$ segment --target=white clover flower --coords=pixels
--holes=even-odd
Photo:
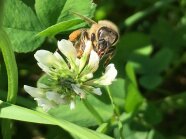
[[[52,53],[46,50],[38,50],[34,56],[36,59],[40,68],[47,74],[48,83],[39,83],[38,87],[36,88],[25,85],[24,86],[25,91],[31,95],[38,102],[38,106],[42,107],[45,111],[47,111],[52,108],[62,104],[69,104],[71,109],[75,109],[75,98],[80,97],[81,99],[85,99],[88,93],[92,93],[98,95],[102,94],[100,87],[106,85],[110,85],[115,79],[117,74],[117,70],[115,69],[114,64],[110,64],[106,67],[106,71],[101,77],[96,79],[91,79],[93,78],[93,74],[98,68],[100,59],[98,55],[92,48],[92,43],[88,40],[85,45],[86,45],[85,49],[81,58],[77,58],[77,52],[71,41],[64,40],[58,41],[58,49],[61,51]]]

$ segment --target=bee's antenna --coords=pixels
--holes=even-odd
[[[96,24],[96,22],[89,18],[82,15],[78,13],[70,11],[72,12],[70,13],[74,13],[73,14],[78,16],[82,19],[86,21],[89,25]]]

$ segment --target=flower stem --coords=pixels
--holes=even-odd
[[[106,86],[106,89],[108,93],[110,99],[114,112],[114,116],[117,121],[118,125],[119,132],[120,136],[120,139],[124,139],[124,137],[122,133],[123,127],[122,121],[120,119],[120,113],[118,108],[114,103],[114,101],[112,95],[108,86]]]
[[[8,87],[7,102],[11,103],[15,103],[16,101],[18,86],[18,75],[17,66],[14,53],[12,49],[10,41],[6,33],[0,28],[0,47],[3,57],[6,67],[8,78]],[[3,138],[6,139],[11,139],[12,124],[10,120],[5,120],[7,119],[3,120],[2,121],[2,130]]]
[[[84,98],[83,102],[86,107],[89,111],[96,119],[99,124],[102,124],[104,122],[101,116],[100,115],[92,105],[85,99]]]
[[[132,25],[146,16],[150,15],[151,14],[159,9],[164,6],[175,1],[176,0],[165,0],[161,1],[157,1],[155,4],[154,2],[154,5],[144,10],[138,12],[127,18],[124,22],[125,27],[127,27],[132,26]]]

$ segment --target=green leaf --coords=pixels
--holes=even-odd
[[[140,114],[143,119],[149,124],[151,125],[155,125],[159,124],[162,120],[163,118],[161,110],[158,108],[160,107],[158,107],[152,103],[145,102],[139,109],[141,109],[138,111],[142,112]]]
[[[34,50],[40,46],[43,42],[45,38],[36,37],[36,33],[37,34],[43,30],[43,28],[47,28],[46,30],[41,33],[46,35],[43,36],[51,36],[68,29],[71,28],[71,30],[82,26],[78,25],[83,22],[79,20],[75,20],[75,15],[74,15],[69,11],[74,11],[79,13],[85,16],[92,17],[95,10],[95,4],[91,2],[93,1],[87,0],[83,2],[79,0],[56,0],[58,1],[42,0],[44,1],[36,0],[36,2],[35,7],[38,18],[36,16],[30,7],[27,7],[22,1],[18,0],[7,0],[5,3],[5,13],[3,25],[11,39],[13,46],[14,51],[19,52],[29,52]],[[54,24],[56,23],[60,23],[48,28],[47,27]],[[76,19],[78,18],[76,15]],[[63,22],[65,21],[69,21],[67,22]],[[63,21],[62,23],[59,22]]]
[[[83,104],[84,103],[76,99],[76,108],[73,110],[69,110],[69,106],[67,105],[63,105],[57,108],[50,110],[49,113],[58,119],[64,119],[66,120],[74,123],[85,127],[94,126],[98,125],[98,123],[91,113],[87,109]],[[91,94],[88,98],[89,103],[93,106],[100,115],[104,121],[105,121],[109,120],[112,116],[113,110],[112,111],[112,107],[110,104],[106,104],[101,101],[93,96]],[[87,113],[85,114],[82,117],[82,113]],[[60,114],[59,112],[60,110]],[[75,115],[77,116],[74,116]]]
[[[36,101],[20,96],[17,96],[16,101],[16,105],[23,106],[27,108],[31,108],[29,109],[35,108],[37,104],[36,105]],[[0,89],[0,100],[6,100],[6,97],[7,91],[5,91]]]
[[[125,86],[125,80],[121,78],[117,78],[117,80],[112,83],[109,87],[109,89],[112,95],[114,101],[114,105],[115,104],[122,107],[124,106],[124,100],[126,93],[124,88],[125,88],[124,84]]]
[[[144,100],[137,88],[133,84],[129,84],[127,87],[127,97],[125,99],[125,103],[124,107],[125,105],[125,110],[128,112],[134,112],[139,106],[143,101]]]
[[[0,117],[3,118],[4,118],[16,120],[28,122],[38,123],[45,124],[49,124],[53,125],[55,124],[45,119],[41,116],[38,113],[38,112],[22,107],[15,105],[4,102],[0,100],[0,110],[1,108]]]
[[[148,129],[143,126],[137,122],[132,121],[130,124],[130,122],[126,123],[123,125],[123,129],[122,133],[125,139],[147,139],[148,133]]]
[[[36,0],[35,3],[35,7],[36,13],[41,23],[45,25],[45,27],[46,27],[56,24],[59,16],[60,16],[62,10],[64,6],[67,1],[68,0],[53,0],[55,1],[47,0]]]
[[[14,53],[12,49],[11,43],[8,36],[7,36],[6,32],[3,31],[5,30],[0,30],[0,48],[2,52],[2,54],[6,68],[6,70],[8,78],[8,91],[7,100],[8,102],[15,103],[16,101],[17,94],[18,88],[18,72],[17,65]]]
[[[53,36],[60,32],[67,31],[67,30],[72,28],[74,26],[83,22],[81,19],[72,19],[74,20],[70,20],[58,23],[49,27],[46,29],[38,33],[38,36]]]
[[[128,62],[126,65],[126,82],[125,86],[126,92],[125,104],[124,107],[125,105],[125,110],[128,112],[134,112],[143,101],[144,100],[142,96],[137,87],[137,84],[135,75],[134,70],[132,64],[133,63]]]
[[[36,38],[35,35],[43,29],[43,27],[40,23],[38,19],[34,13],[31,8],[27,7],[22,1],[18,0],[6,0],[5,3],[4,11],[4,15],[3,26],[8,34],[12,43],[13,49],[14,51],[19,52],[28,52],[32,51],[40,46],[44,40],[43,38]]]
[[[108,128],[109,124],[108,123],[104,123],[100,125],[96,130],[98,132],[102,133],[106,132],[106,131]]]
[[[50,80],[50,76],[46,74],[45,74],[41,76],[37,82],[37,87],[41,86],[40,85],[40,84],[44,84],[49,86],[50,85],[53,83],[55,86],[56,82],[51,82]]]
[[[161,133],[157,131],[152,129],[149,133],[148,136],[148,138],[146,139],[166,139]],[[176,139],[175,137],[174,139]],[[171,137],[172,137],[172,136],[171,135]]]
[[[12,49],[12,47],[9,38],[6,33],[2,28],[0,31],[0,48],[2,52],[2,54],[6,68],[6,70],[8,78],[8,91],[6,101],[10,103],[15,103],[16,101],[17,94],[18,88],[18,72],[17,65],[14,53]],[[11,120],[7,119],[9,120],[5,119],[7,120],[2,120],[1,124],[2,128],[1,128],[2,130],[3,138],[10,139],[11,139],[12,135],[12,126],[11,128],[12,123]]]
[[[174,53],[171,49],[167,48],[163,48],[161,49],[151,58],[141,59],[139,62],[141,66],[141,73],[146,74],[158,74],[167,69],[170,65],[173,59],[173,53]]]
[[[168,21],[163,18],[160,18],[151,28],[151,35],[152,39],[156,41],[161,46],[170,48],[175,51],[174,52],[180,49],[184,49],[184,47],[183,47],[186,42],[186,39],[182,36],[184,36],[186,30],[185,26],[181,26],[177,27],[173,25]],[[176,54],[178,53],[173,53]]]
[[[136,54],[146,55],[147,56],[152,53],[153,49],[152,45],[147,45],[149,46],[146,46],[142,48],[140,48],[134,51]]]
[[[108,136],[97,132],[89,129],[78,126],[62,119],[60,120],[56,119],[49,115],[48,114],[35,111],[18,106],[3,102],[4,101],[0,101],[0,105],[1,111],[0,116],[1,118],[5,118],[19,120],[28,122],[41,123],[46,124],[50,124],[57,125],[69,132],[77,136],[82,139],[87,139],[88,136],[89,138],[90,139],[103,139],[101,138],[108,139],[112,139],[112,138]]]
[[[121,58],[126,60],[130,58],[131,56],[136,55],[136,52],[142,50],[140,49],[145,49],[147,46],[147,48],[152,47],[151,44],[149,37],[145,34],[143,33],[135,32],[131,32],[126,34],[122,37],[121,37],[119,42],[117,46],[118,50],[118,51],[117,55],[121,57]],[[151,53],[151,49],[150,52],[148,49],[149,54]],[[147,55],[146,53],[145,55]]]
[[[152,52],[153,48],[150,41],[149,36],[143,33],[135,32],[130,32],[121,37],[118,44],[117,45],[117,51],[115,56],[113,60],[114,62],[115,60],[116,67],[118,70],[120,75],[122,75],[124,73],[122,72],[124,67],[120,65],[124,65],[127,61],[136,62],[136,64],[140,65],[140,60],[144,57],[148,57]]]
[[[36,12],[40,20],[47,28],[43,31],[38,34],[41,36],[52,36],[57,34],[58,33],[69,30],[73,30],[85,26],[85,24],[81,24],[83,21],[79,19],[80,18],[76,15],[72,13],[75,12],[84,16],[86,16],[90,18],[92,17],[95,10],[96,6],[91,0],[84,0],[83,2],[79,0],[58,0],[54,2],[49,0],[39,1],[41,0],[36,0],[35,9],[36,7]],[[45,5],[47,6],[42,6]]]
[[[154,56],[152,60],[152,64],[154,65],[154,68],[156,68],[156,72],[161,72],[168,68],[171,63],[173,59],[173,53],[174,53],[171,49],[167,48],[164,48],[162,49]]]
[[[133,86],[137,86],[137,84],[134,70],[132,63],[128,62],[126,65],[126,73],[128,80],[131,80],[129,81],[135,85]]]
[[[142,76],[139,81],[141,85],[147,89],[154,89],[159,85],[161,84],[163,80],[161,76],[157,74],[149,75],[148,74],[143,76]]]
[[[96,6],[93,2],[92,4],[92,0],[83,0],[85,1],[79,0],[69,0],[65,1],[62,2],[65,2],[64,6],[58,19],[58,23],[62,21],[65,21],[70,20],[76,18],[77,18],[77,16],[71,13],[74,12],[75,12],[85,16],[90,17],[88,18],[92,17],[95,10]]]

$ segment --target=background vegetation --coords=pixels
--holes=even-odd
[[[2,24],[0,31],[0,99],[1,137],[5,138],[17,138],[22,139],[26,138],[69,139],[73,138],[78,139],[105,139],[109,138],[134,139],[186,139],[186,119],[184,115],[186,114],[186,27],[186,0],[95,0],[93,4],[91,0],[6,0],[3,7],[2,0],[0,3],[0,12]],[[23,89],[24,84],[35,86],[42,73],[37,65],[33,55],[37,49],[46,49],[52,51],[56,50],[56,41],[64,38],[68,39],[68,35],[77,28],[88,27],[83,21],[69,11],[74,11],[97,21],[103,19],[108,19],[117,24],[120,30],[120,40],[117,46],[117,52],[112,61],[116,66],[118,73],[117,80],[109,87],[103,88],[104,94],[100,97],[89,95],[88,100],[102,118],[104,122],[98,121],[81,101],[77,100],[77,108],[71,111],[68,106],[61,106],[55,109],[49,110],[49,115],[43,112],[37,107],[35,102]],[[98,75],[105,70],[101,66]],[[6,119],[13,119],[11,121]]]

